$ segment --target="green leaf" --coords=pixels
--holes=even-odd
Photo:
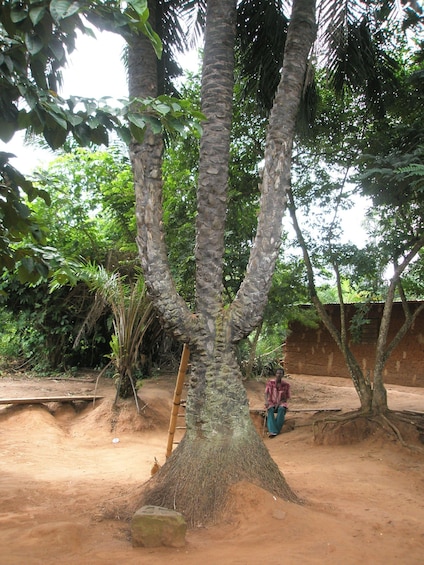
[[[42,40],[38,35],[32,34],[27,33],[26,35],[25,33],[25,43],[29,53],[32,55],[34,55],[40,52],[44,45],[44,44]]]
[[[148,11],[148,5],[147,0],[132,0],[127,3],[132,6],[132,7],[140,18],[140,19],[144,21],[144,18],[148,19],[147,18],[149,14]],[[147,16],[146,14],[147,11]]]
[[[161,58],[163,49],[162,43],[157,33],[156,33],[148,22],[141,25],[141,30],[144,35],[150,39],[156,55],[159,59]]]
[[[76,139],[78,143],[84,146],[89,144],[91,139],[90,134],[90,129],[83,121],[81,124],[77,125],[75,129],[73,130],[73,134]]]
[[[99,145],[103,145],[107,146],[109,142],[108,134],[106,129],[102,126],[98,126],[97,128],[93,129],[92,128],[91,137],[91,141],[96,144]]]
[[[132,123],[130,123],[130,131],[135,140],[141,143],[143,141],[144,137],[145,128],[141,128],[136,126]]]
[[[36,7],[31,7],[30,10],[29,15],[32,22],[33,26],[35,26],[41,21],[43,17],[46,12],[46,8],[43,6],[34,6]]]
[[[48,112],[47,122],[49,122],[49,126],[53,125],[52,124],[52,120],[62,128],[62,129],[67,130],[67,122],[65,118],[53,111],[49,111],[51,112]]]
[[[70,16],[79,11],[80,6],[77,2],[73,2],[70,0],[51,0],[50,5],[50,12],[53,19],[57,22]]]
[[[62,42],[57,39],[52,39],[49,44],[49,47],[54,56],[59,62],[63,62],[65,59],[65,50],[63,46]]]
[[[17,7],[16,4],[12,7],[10,14],[10,18],[13,23],[17,23],[21,22],[26,19],[28,14],[26,9],[23,4],[19,4]]]
[[[120,139],[127,145],[129,145],[131,141],[131,134],[129,129],[125,127],[121,127],[116,130],[116,131]]]
[[[170,106],[166,104],[162,103],[159,103],[155,105],[155,109],[159,114],[164,115],[168,114],[171,110]]]
[[[32,257],[23,257],[21,260],[22,266],[27,272],[31,272],[34,268],[34,261]]]
[[[62,128],[56,127],[54,128],[50,127],[44,127],[43,134],[50,147],[53,149],[58,149],[65,143],[67,136],[67,131]]]
[[[0,115],[0,138],[2,141],[6,143],[10,141],[13,137],[17,128],[17,124],[16,121],[12,121],[6,120]]]
[[[154,134],[159,134],[162,130],[162,125],[159,119],[153,116],[146,115],[145,118],[146,123],[149,124]]]
[[[130,122],[139,128],[144,129],[146,125],[145,117],[140,115],[140,114],[129,113],[127,117]]]

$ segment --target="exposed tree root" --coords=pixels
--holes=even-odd
[[[362,441],[380,429],[390,436],[395,438],[402,446],[416,452],[424,453],[424,448],[419,445],[424,442],[424,415],[402,412],[394,412],[390,411],[380,414],[372,414],[356,411],[313,421],[314,443],[319,444],[350,444]]]
[[[301,501],[288,485],[257,433],[246,438],[230,438],[217,441],[206,441],[202,439],[189,441],[185,438],[164,465],[147,484],[140,503],[175,509],[184,515],[188,523],[191,527],[219,522],[225,510],[230,487],[235,484],[244,481],[254,484],[285,500],[300,503]]]

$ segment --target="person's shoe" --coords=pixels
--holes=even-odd
[[[277,436],[277,434],[275,433],[270,433],[269,432],[268,437],[272,439],[273,438]]]

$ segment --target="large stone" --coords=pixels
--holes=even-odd
[[[187,526],[185,519],[180,513],[169,509],[156,506],[142,506],[133,516],[131,525],[132,539],[133,546],[154,547],[160,546],[175,547],[183,547],[185,544],[185,537]]]

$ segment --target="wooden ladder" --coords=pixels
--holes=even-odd
[[[167,446],[166,453],[166,459],[171,455],[174,445],[180,442],[174,441],[175,431],[185,429],[185,425],[181,427],[177,425],[179,417],[185,417],[185,414],[180,412],[180,408],[185,406],[181,398],[190,354],[189,347],[185,344],[184,344],[176,383],[174,393],[170,421],[169,425]]]

